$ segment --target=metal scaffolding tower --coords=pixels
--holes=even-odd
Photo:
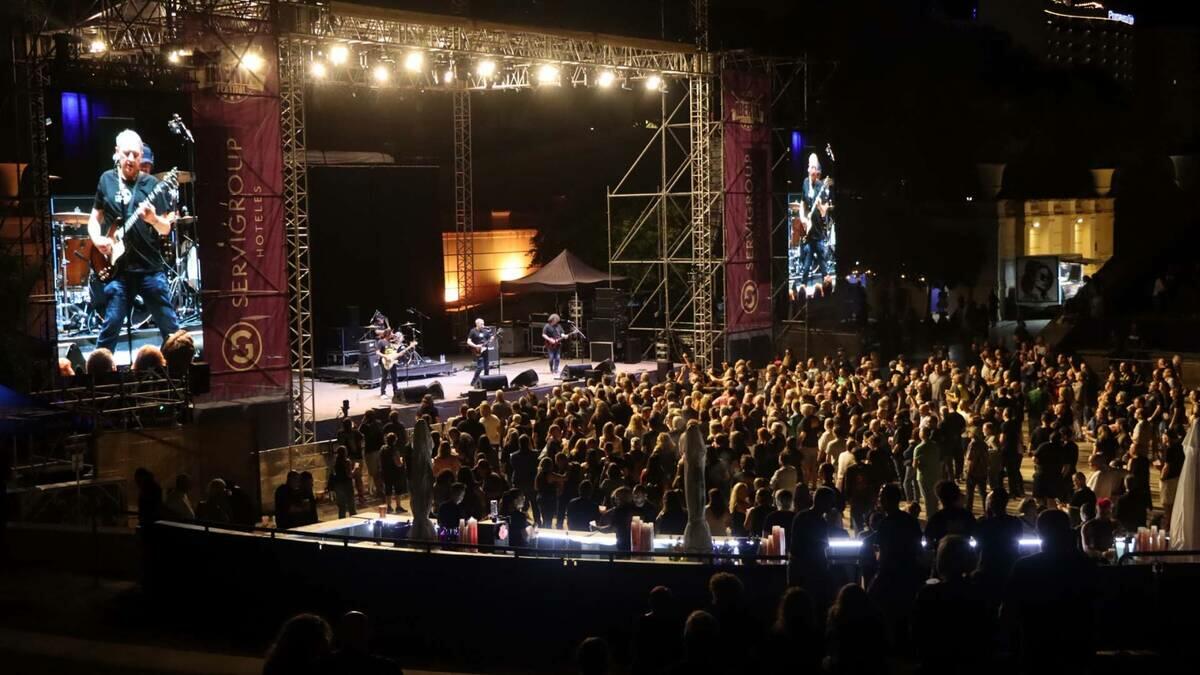
[[[455,201],[456,273],[458,289],[458,302],[465,307],[474,299],[475,275],[473,220],[471,105],[470,92],[466,90],[453,92],[454,182]]]
[[[281,39],[279,43],[280,113],[283,160],[283,195],[289,283],[289,339],[292,373],[290,390],[292,421],[292,439],[295,444],[315,442],[315,405],[311,302],[311,276],[310,271],[307,172],[305,136],[305,72],[307,65],[300,42],[292,39]]]

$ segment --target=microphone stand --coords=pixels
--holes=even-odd
[[[571,326],[571,331],[568,335],[568,337],[571,335],[578,334],[582,340],[587,341],[588,339],[586,335],[581,331],[575,323],[569,320],[565,320],[563,321]],[[586,361],[590,364],[590,358]],[[582,360],[582,355],[580,357]]]

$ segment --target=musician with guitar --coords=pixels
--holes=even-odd
[[[546,351],[549,361],[549,365],[551,373],[558,373],[560,361],[562,343],[566,336],[560,323],[560,319],[559,315],[555,313],[550,315],[547,323],[543,328],[542,335],[545,345]]]
[[[172,207],[172,186],[140,171],[143,154],[143,142],[136,132],[126,129],[116,136],[114,158],[116,168],[104,172],[100,177],[88,226],[92,247],[89,257],[94,271],[103,283],[106,307],[97,347],[114,349],[135,296],[141,296],[164,340],[178,329],[178,320],[172,304],[161,243],[162,238],[169,235],[177,216]]]
[[[804,242],[802,246],[800,268],[802,285],[807,286],[815,271],[821,284],[832,271],[832,219],[831,212],[833,208],[831,179],[821,180],[822,169],[818,156],[814,153],[808,157],[808,177],[803,180],[801,196],[803,203],[799,210],[799,214],[804,233]]]
[[[475,370],[471,383],[471,387],[479,387],[481,375],[489,375],[489,361],[488,350],[491,345],[498,335],[498,331],[486,327],[482,317],[475,320],[474,328],[469,331],[466,342],[475,354]]]

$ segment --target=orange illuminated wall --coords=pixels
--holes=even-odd
[[[500,229],[474,232],[472,236],[474,253],[475,279],[475,296],[471,300],[476,303],[498,298],[501,280],[512,280],[525,276],[538,268],[532,264],[535,248],[534,239],[537,229]],[[444,301],[448,306],[459,302],[460,288],[456,267],[457,232],[444,232],[443,237]]]

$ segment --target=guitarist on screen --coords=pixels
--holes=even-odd
[[[112,275],[104,282],[105,310],[97,347],[113,350],[135,296],[141,296],[164,340],[178,329],[178,321],[171,299],[160,240],[170,234],[177,215],[169,206],[167,195],[160,190],[156,192],[157,178],[140,171],[143,154],[143,142],[136,132],[126,129],[117,135],[114,156],[116,168],[104,172],[100,177],[88,226],[91,243],[102,255],[111,257],[114,251],[113,226],[119,228],[135,213],[137,218],[123,236],[124,250],[110,269]]]
[[[833,208],[831,181],[821,179],[822,168],[818,156],[814,153],[808,157],[808,177],[803,180],[801,196],[804,203],[799,213],[806,236],[802,246],[801,259],[802,282],[806,287],[815,272],[820,284],[831,273],[832,255],[830,238],[832,221],[831,212]]]

